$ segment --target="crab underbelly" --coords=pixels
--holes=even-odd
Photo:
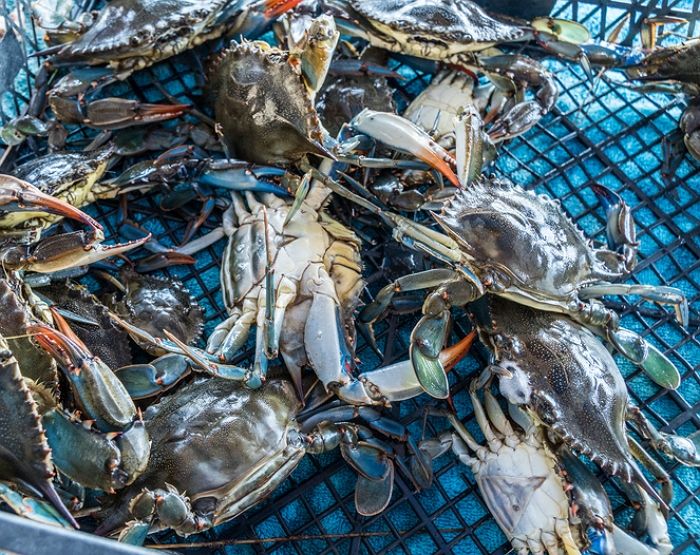
[[[510,535],[516,537],[537,531],[551,529],[551,517],[566,519],[568,509],[568,501],[564,492],[561,481],[555,470],[553,460],[539,450],[525,444],[520,444],[514,450],[504,445],[495,457],[480,468],[476,478],[490,510],[503,529],[508,531]]]

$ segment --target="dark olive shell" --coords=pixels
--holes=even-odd
[[[249,161],[266,164],[294,163],[308,153],[324,154],[319,145],[323,137],[319,120],[309,92],[299,72],[290,65],[288,53],[260,42],[250,42],[238,43],[233,41],[212,65],[209,76],[210,92],[213,98],[216,120],[220,126],[225,142],[234,155]]]
[[[55,303],[57,307],[67,310],[86,319],[94,321],[97,325],[69,320],[70,327],[86,345],[92,353],[100,358],[113,370],[132,363],[132,355],[129,338],[126,332],[116,326],[110,318],[108,308],[103,304],[83,286],[69,282],[64,282],[50,285],[38,291]]]
[[[164,330],[167,330],[186,344],[193,344],[200,338],[203,329],[204,315],[203,310],[180,281],[134,273],[124,274],[126,291],[122,297],[118,295],[111,303],[117,313],[132,324],[146,331],[155,337],[164,337]]]
[[[114,507],[106,512],[107,518],[100,527],[105,532],[116,529],[130,519],[128,512],[129,501],[145,487],[150,489],[165,488],[168,483],[186,494],[192,500],[193,511],[205,514],[213,519],[227,508],[217,503],[233,503],[233,499],[224,499],[227,494],[253,471],[268,462],[293,455],[281,449],[287,443],[287,430],[298,429],[295,418],[300,407],[291,384],[282,380],[271,380],[261,389],[249,389],[234,381],[209,378],[188,384],[149,408],[145,414],[145,423],[152,442],[150,458],[146,470],[131,486],[121,491]],[[284,479],[295,465],[280,475],[267,475],[268,481]],[[252,490],[269,484],[246,484]]]

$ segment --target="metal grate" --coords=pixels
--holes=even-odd
[[[687,331],[680,328],[667,311],[626,298],[612,298],[609,303],[621,310],[623,326],[634,329],[671,356],[684,377],[678,391],[659,390],[633,366],[619,360],[633,399],[660,429],[687,434],[700,428],[700,342],[698,335],[700,288],[700,165],[686,155],[677,161],[665,160],[665,147],[671,143],[685,99],[661,94],[644,95],[600,81],[591,97],[589,81],[580,68],[556,61],[546,62],[555,72],[562,94],[554,111],[529,133],[505,146],[498,160],[498,170],[522,184],[557,197],[575,221],[592,237],[602,237],[604,219],[589,185],[598,181],[620,192],[633,208],[640,242],[640,261],[630,282],[671,285],[683,289],[691,304],[691,323]],[[290,478],[269,499],[232,522],[194,538],[189,541],[246,541],[280,537],[295,538],[198,549],[202,551],[275,553],[466,553],[503,554],[511,549],[480,499],[470,472],[447,455],[436,461],[436,480],[431,490],[415,493],[408,478],[398,471],[393,499],[385,513],[371,519],[356,515],[353,504],[354,475],[335,452],[318,457],[307,456]],[[632,15],[624,34],[627,45],[636,40],[642,18],[669,13],[690,20],[682,32],[692,36],[698,33],[700,0],[619,1],[559,0],[552,14],[585,23],[595,38],[604,38],[627,13]],[[135,75],[109,92],[153,102],[163,99],[162,86],[181,101],[201,104],[201,80],[195,55],[188,53]],[[700,482],[697,471],[664,461],[674,480],[675,498],[668,525],[677,554],[700,554]],[[225,315],[218,279],[218,260],[224,244],[219,243],[198,256],[195,266],[171,268],[163,273],[182,280],[205,307],[208,334]],[[145,226],[165,245],[179,244],[186,224],[176,213],[161,215],[153,198],[132,197],[129,201],[130,217]],[[382,242],[379,233],[367,227],[368,242],[363,253],[370,293],[408,269],[395,267],[387,271],[383,264],[387,250],[399,248]],[[385,364],[405,357],[414,316],[391,315],[379,328]],[[17,79],[15,90],[0,95],[0,119],[4,122],[25,110],[39,62],[30,61]],[[477,347],[451,378],[457,408],[470,429],[475,430],[464,379],[485,365],[485,353]],[[423,398],[403,403],[394,410],[415,434],[421,434]],[[118,204],[106,201],[93,209],[111,235],[116,235]],[[8,158],[7,166],[43,151],[44,142],[31,140]],[[619,521],[626,523],[631,513],[612,481],[607,482]],[[13,14],[17,21],[26,23],[26,4],[0,0],[0,14]],[[414,97],[431,77],[418,74],[400,86],[407,99]],[[361,342],[357,353],[367,368],[382,362]],[[37,36],[30,24],[24,24],[23,46],[32,52],[37,46]],[[444,422],[430,421],[426,433],[439,433]],[[463,336],[468,320],[457,318],[456,333]],[[83,131],[74,131],[69,139],[74,145],[84,139]],[[94,2],[86,2],[77,9],[91,9]],[[175,541],[170,535],[158,540]]]

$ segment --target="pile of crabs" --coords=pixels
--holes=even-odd
[[[45,0],[34,5],[34,17],[50,41],[28,111],[0,131],[6,148],[0,182],[0,498],[11,510],[44,523],[89,530],[137,545],[159,530],[192,535],[235,518],[273,492],[305,456],[338,448],[357,475],[355,500],[358,513],[376,516],[391,502],[396,466],[420,488],[431,487],[433,459],[451,450],[473,473],[482,498],[517,553],[671,553],[666,519],[672,499],[671,483],[660,460],[700,466],[697,440],[659,432],[632,401],[613,353],[637,365],[660,387],[678,388],[681,375],[663,352],[621,324],[605,295],[632,295],[673,308],[680,325],[688,325],[688,302],[675,288],[621,283],[635,265],[638,245],[631,211],[619,194],[599,184],[593,187],[607,218],[607,246],[592,242],[566,215],[558,201],[492,174],[500,145],[529,130],[556,106],[558,84],[536,57],[556,56],[591,73],[617,66],[638,87],[672,87],[698,95],[698,42],[631,50],[590,41],[585,28],[568,21],[493,13],[467,0],[191,1],[115,0],[75,20]],[[201,68],[207,94],[201,105],[153,104],[108,95],[115,86],[156,63],[181,53]],[[218,263],[226,318],[203,340],[203,310],[180,282],[150,275],[156,269],[194,262],[193,255],[224,239],[227,245]],[[376,348],[374,329],[387,312],[420,310],[406,361],[370,369],[356,358],[357,330]],[[366,287],[362,264],[370,228],[409,264],[417,250],[426,264],[378,289]],[[477,337],[489,354],[489,363],[468,385],[471,407],[484,441],[478,442],[453,408],[449,374]],[[166,248],[129,218],[129,203],[148,197],[171,218],[187,219],[182,247]],[[405,425],[388,416],[388,406],[423,395],[427,414],[452,426],[438,437],[412,437]],[[102,225],[81,208],[119,198],[121,243],[107,245]],[[624,531],[614,520],[610,501],[590,462],[616,483],[637,512]],[[690,153],[700,158],[700,117],[693,101],[681,120],[681,134]],[[413,100],[403,96],[398,63],[431,76],[430,84]],[[48,154],[11,163],[27,144],[48,146]],[[467,320],[475,331],[454,342],[452,318]],[[650,40],[668,19],[646,23],[645,36]]]

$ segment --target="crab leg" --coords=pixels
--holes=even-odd
[[[635,284],[604,283],[585,287],[579,292],[579,297],[584,300],[593,298],[597,298],[608,295],[638,295],[647,300],[662,304],[673,305],[676,317],[678,321],[682,326],[687,327],[689,318],[689,311],[687,299],[680,289],[673,287]]]
[[[127,390],[131,398],[136,400],[150,397],[168,390],[189,374],[191,370],[189,359],[184,355],[172,353],[168,353],[147,364],[130,365],[115,370],[115,374]]]
[[[117,130],[136,125],[145,125],[178,117],[190,109],[190,105],[180,104],[151,104],[113,97],[88,102],[86,106],[82,106],[80,101],[56,95],[49,95],[49,103],[57,118],[62,122],[81,124],[98,129],[107,130]]]
[[[553,76],[548,72],[536,61],[528,57],[520,55],[499,55],[488,57],[482,57],[474,64],[476,68],[486,73],[499,89],[503,90],[518,98],[525,86],[532,86],[536,91],[536,101],[522,101],[517,103],[490,128],[489,135],[495,141],[508,140],[529,130],[546,114],[552,109],[558,98],[558,88]]]
[[[637,424],[641,436],[650,442],[651,446],[657,451],[677,460],[683,464],[689,466],[700,466],[700,451],[699,436],[696,432],[687,438],[673,434],[662,432],[656,429],[637,406],[629,404],[627,410],[628,418]]]

